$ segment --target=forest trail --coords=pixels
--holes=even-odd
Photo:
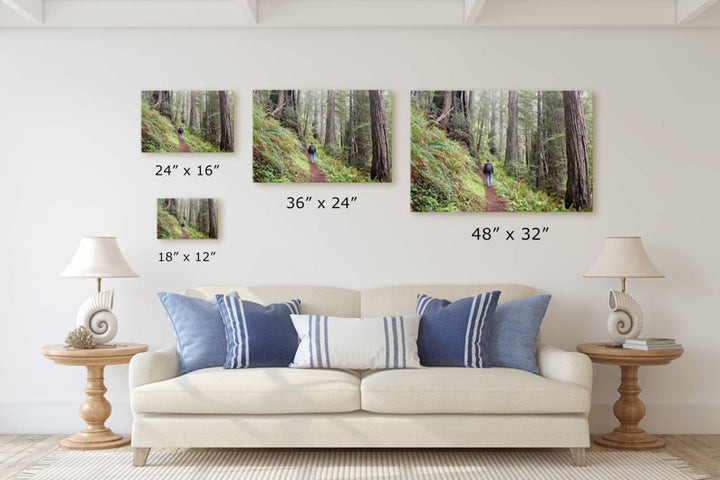
[[[189,146],[185,143],[183,139],[181,139],[178,133],[179,147],[179,152],[190,152],[190,150]]]
[[[190,237],[186,232],[184,228],[182,228],[182,238],[185,239],[190,239]]]
[[[503,212],[507,211],[506,200],[495,193],[494,187],[489,187],[485,186],[485,194],[487,202],[486,208],[485,212]],[[483,185],[487,185],[487,180],[485,175],[482,171],[482,167],[479,168],[478,175],[482,179]]]
[[[311,178],[310,183],[323,183],[327,182],[326,178],[326,174],[318,168],[316,163],[311,163],[310,155],[306,150],[305,154],[308,160],[310,168]]]

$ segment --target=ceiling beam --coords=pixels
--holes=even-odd
[[[45,27],[331,27],[607,27],[678,27],[680,21],[695,26],[720,26],[720,0],[420,0],[47,0],[0,0],[0,27],[40,26]]]
[[[676,26],[676,0],[494,0],[487,2],[477,22],[477,26],[505,27],[509,26],[516,27],[645,27]]]
[[[698,18],[700,16],[716,3],[719,0],[677,0],[677,24],[687,24]]]
[[[258,24],[257,4],[258,0],[236,0],[240,3],[240,7],[248,24]]]
[[[45,3],[45,26],[80,27],[90,26],[99,27],[230,27],[254,26],[256,15],[252,11],[249,0],[77,0],[50,0]]]
[[[464,23],[472,25],[476,23],[484,6],[485,6],[486,0],[464,0]]]
[[[260,25],[267,26],[316,27],[419,27],[431,25],[436,26],[456,26],[462,24],[463,14],[463,1],[433,0],[259,0],[258,6]]]
[[[0,0],[0,2],[6,5],[18,15],[27,21],[36,24],[42,24],[44,15],[43,0]]]

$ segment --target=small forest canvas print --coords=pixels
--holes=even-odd
[[[157,200],[157,239],[218,239],[218,219],[217,200],[212,198],[162,198]]]
[[[382,90],[262,90],[254,92],[253,131],[253,177],[255,182],[328,183],[391,182],[391,94]]]
[[[142,111],[141,134],[141,152],[169,152],[192,153],[219,152],[234,152],[234,118],[235,100],[234,93],[226,90],[212,91],[173,91],[143,91],[141,95]]]
[[[414,91],[411,95],[411,210],[419,212],[585,212],[593,210],[593,96],[591,91],[534,91],[463,90],[459,91]]]

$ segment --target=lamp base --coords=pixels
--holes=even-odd
[[[101,292],[88,298],[81,306],[76,317],[76,326],[83,326],[93,335],[96,346],[100,345],[104,345],[113,340],[116,335],[118,328],[118,322],[116,317],[112,311],[114,294],[113,290]]]
[[[614,290],[610,290],[609,295],[609,307],[611,311],[607,323],[607,330],[609,338],[615,342],[623,342],[627,339],[636,338],[640,335],[643,327],[643,314],[639,305],[635,299],[626,293]]]

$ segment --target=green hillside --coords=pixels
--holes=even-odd
[[[141,132],[142,152],[180,152],[180,142],[177,133],[177,129],[170,120],[148,105],[144,100],[142,103],[142,115]],[[182,125],[185,131],[184,136],[184,141],[190,152],[220,152],[219,148],[211,143],[204,141],[191,133],[187,127],[183,124],[179,123],[178,127]]]
[[[159,206],[157,208],[157,239],[178,239],[182,238],[182,230],[181,225],[178,219]],[[191,239],[207,239],[207,236],[186,224],[185,230]]]
[[[310,171],[307,159],[303,153],[305,149],[291,130],[280,125],[279,121],[265,114],[261,108],[255,108],[253,114],[253,178],[255,182],[310,182]]]
[[[477,168],[474,160],[460,144],[448,138],[445,132],[429,123],[422,115],[413,115],[411,127],[411,157],[412,161],[411,174],[413,181],[411,188],[412,198],[412,210],[422,212],[484,211],[486,203],[482,179],[476,174]]]

